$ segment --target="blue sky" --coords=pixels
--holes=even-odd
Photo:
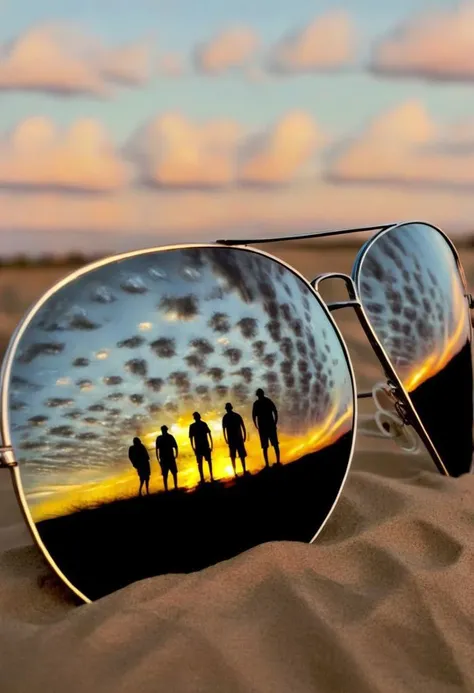
[[[411,21],[421,12],[428,19],[439,10],[457,11],[461,3],[450,0],[402,0],[392,3],[368,0],[334,3],[327,0],[244,0],[238,3],[209,0],[205,5],[189,0],[111,0],[95,1],[47,0],[40,3],[6,0],[0,6],[0,43],[8,53],[11,43],[42,24],[70,24],[86,35],[93,35],[106,47],[119,47],[132,42],[150,41],[151,75],[144,84],[118,88],[112,98],[84,95],[59,95],[46,89],[11,88],[0,91],[0,129],[8,142],[12,131],[22,120],[40,116],[61,128],[69,128],[79,119],[88,118],[100,123],[119,151],[146,122],[166,113],[178,113],[196,124],[219,118],[235,121],[245,128],[265,132],[294,110],[306,112],[335,143],[358,137],[372,120],[409,102],[417,102],[441,128],[471,118],[474,113],[474,91],[470,79],[447,78],[440,81],[429,77],[374,75],[366,68],[374,47],[404,22]],[[197,46],[232,26],[248,26],[257,33],[262,41],[255,57],[257,64],[281,38],[310,24],[314,19],[339,9],[347,11],[357,34],[358,54],[349,66],[326,71],[317,68],[307,73],[292,72],[286,75],[265,75],[264,79],[250,79],[244,70],[230,70],[214,76],[194,68],[192,56]],[[42,216],[42,187],[21,176],[0,189],[0,205],[5,204],[1,231],[37,232],[38,246],[53,232],[60,230],[62,222],[42,223],[39,229],[20,213],[28,203],[37,205],[38,216]],[[454,234],[466,230],[472,209],[463,190],[463,198],[459,205],[447,197],[433,211],[432,222],[451,225]],[[418,199],[401,197],[398,187],[387,191],[388,218],[399,204],[402,219],[417,211],[430,213],[430,188],[423,188]],[[160,216],[160,196],[149,192],[146,204],[135,190],[125,193],[131,218],[143,218],[156,203],[156,216]],[[57,204],[63,220],[70,204],[71,216],[88,219],[90,200],[83,201],[84,211],[77,201],[62,193],[47,204]],[[161,75],[156,67],[161,56],[177,53],[184,65],[183,75]],[[328,190],[334,197],[333,208],[346,201],[349,219],[356,192],[352,186]],[[257,214],[242,223],[240,211],[238,221],[222,219],[222,226],[270,225]],[[329,207],[313,222],[315,226],[339,222],[338,214],[332,215]],[[95,217],[92,224],[84,220],[84,229],[69,224],[69,233],[103,228]],[[151,233],[150,229],[141,229],[138,221],[115,232],[128,234],[132,225],[138,232]],[[251,209],[260,202],[233,199],[231,204]],[[172,220],[169,225],[192,237],[195,231]],[[152,233],[166,239],[165,222]],[[228,205],[220,193],[213,191],[214,199]],[[354,212],[354,223],[367,220]],[[20,232],[11,248],[22,244]],[[217,220],[209,232],[220,231]],[[295,217],[293,227],[298,228],[302,222]],[[283,222],[292,221],[290,212]],[[193,216],[199,217],[201,206]]]

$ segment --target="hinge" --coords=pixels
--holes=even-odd
[[[18,464],[15,458],[13,448],[10,446],[2,446],[0,449],[0,468],[12,468],[17,466]]]

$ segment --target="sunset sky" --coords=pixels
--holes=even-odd
[[[263,462],[258,436],[251,418],[256,389],[261,386],[277,405],[283,464],[324,448],[352,429],[353,393],[349,370],[340,342],[327,317],[307,286],[289,270],[253,253],[217,247],[188,253],[179,250],[131,257],[119,265],[113,263],[81,277],[65,287],[38,312],[22,337],[12,371],[9,414],[14,447],[18,452],[23,485],[29,502],[53,504],[56,512],[64,512],[75,505],[126,492],[137,493],[137,477],[128,460],[128,449],[135,435],[141,436],[151,455],[153,490],[163,488],[153,447],[161,426],[166,424],[179,443],[180,484],[193,486],[198,480],[197,466],[189,440],[189,428],[195,409],[210,426],[215,443],[216,479],[232,475],[228,448],[223,440],[222,417],[228,400],[243,417],[251,437],[248,442],[249,470],[261,469]]]
[[[81,249],[87,251],[118,250],[173,241],[213,240],[225,234],[286,233],[343,225],[422,218],[444,227],[453,236],[474,230],[474,1],[439,0],[354,0],[336,3],[325,0],[208,0],[205,4],[189,0],[1,0],[0,5],[0,223],[2,253]]]

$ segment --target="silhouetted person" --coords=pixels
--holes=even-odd
[[[277,430],[278,416],[278,412],[276,407],[272,400],[265,396],[263,391],[260,387],[256,392],[257,399],[253,405],[252,416],[254,424],[259,432],[260,440],[266,466],[269,467],[268,454],[268,447],[270,443],[275,450],[276,458],[276,463],[280,465],[280,454]]]
[[[136,470],[140,480],[139,491],[138,495],[141,496],[142,494],[143,485],[145,484],[147,494],[149,494],[150,464],[149,454],[146,448],[138,437],[134,437],[133,440],[133,445],[129,447],[129,459]]]
[[[194,412],[193,417],[195,421],[189,426],[189,438],[197,461],[201,482],[205,482],[203,471],[203,458],[208,462],[211,481],[213,481],[212,458],[211,454],[213,447],[212,434],[207,424],[201,420],[201,416],[198,412]]]
[[[240,458],[244,474],[246,471],[245,461],[247,454],[244,444],[246,440],[246,430],[244,422],[241,416],[237,413],[233,411],[233,407],[231,403],[226,403],[225,408],[227,413],[223,416],[222,423],[224,438],[228,446],[234,472],[237,477],[236,466],[236,454]]]
[[[177,443],[174,437],[168,433],[168,427],[164,424],[161,428],[162,434],[157,437],[155,445],[156,455],[161,468],[165,491],[168,491],[168,475],[171,471],[174,483],[174,488],[177,489],[177,460],[179,452]]]

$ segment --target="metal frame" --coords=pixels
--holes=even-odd
[[[219,248],[219,243],[203,243],[201,244],[185,244],[156,247],[127,252],[107,257],[89,264],[69,274],[50,288],[28,311],[18,325],[10,340],[0,373],[0,404],[1,408],[0,427],[0,468],[10,468],[15,492],[24,517],[33,539],[42,552],[50,566],[71,591],[85,603],[91,603],[90,599],[74,586],[64,574],[53,559],[41,538],[32,517],[22,485],[20,468],[15,457],[10,431],[10,418],[8,409],[11,373],[17,349],[23,335],[40,308],[61,289],[80,277],[102,267],[131,258],[154,253],[195,248]],[[310,282],[292,266],[279,258],[258,249],[239,246],[233,249],[238,252],[245,252],[260,255],[287,268],[305,284],[326,315],[340,344],[347,363],[352,387],[352,440],[350,454],[339,490],[325,519],[309,543],[313,543],[325,526],[336,506],[346,482],[353,458],[357,434],[358,405],[356,380],[351,358],[346,343],[329,308]]]

